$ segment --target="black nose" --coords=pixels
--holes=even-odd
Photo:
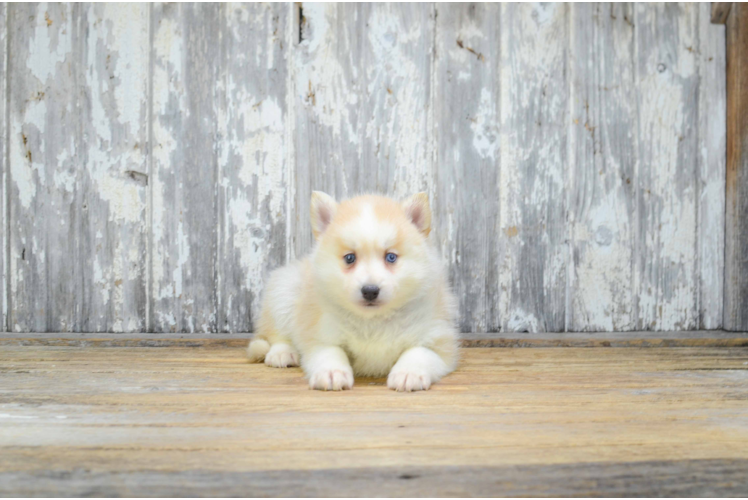
[[[374,301],[378,296],[380,289],[377,285],[366,285],[362,287],[361,292],[364,298],[368,301]]]

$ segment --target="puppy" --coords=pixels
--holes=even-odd
[[[420,193],[401,203],[385,197],[365,195],[338,203],[326,194],[314,191],[311,200],[311,223],[316,243],[310,256],[273,271],[267,284],[257,333],[247,349],[250,361],[277,367],[302,366],[311,388],[321,390],[345,390],[354,387],[354,375],[377,377],[388,375],[387,386],[397,391],[429,390],[430,386],[455,368],[458,356],[458,334],[455,327],[456,307],[437,251],[426,241],[431,227],[431,214],[427,194]]]

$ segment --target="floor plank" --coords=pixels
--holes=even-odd
[[[246,363],[241,348],[62,347],[4,345],[0,352],[0,496],[99,495],[261,496],[542,495],[748,495],[748,348],[554,349],[465,349],[459,370],[426,393],[398,394],[387,390],[382,379],[358,379],[353,391],[326,393],[308,390],[299,369],[280,370]]]
[[[463,347],[657,347],[748,347],[748,332],[729,332],[721,330],[697,330],[691,331],[635,332],[569,332],[559,333],[545,332],[523,333],[474,332],[461,334]],[[54,333],[0,333],[0,346],[106,347],[176,347],[209,348],[244,348],[252,337],[252,333],[214,334],[204,336],[191,334],[163,333],[154,334],[130,333],[107,334],[103,333]]]

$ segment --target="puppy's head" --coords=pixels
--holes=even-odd
[[[430,274],[426,239],[431,229],[431,214],[427,194],[419,193],[401,203],[385,197],[371,195],[361,196],[338,203],[325,193],[313,192],[311,203],[311,225],[319,246],[313,256],[314,278],[319,291],[342,307],[360,316],[370,317],[382,314],[402,306],[425,289]]]

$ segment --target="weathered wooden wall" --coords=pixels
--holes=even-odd
[[[597,331],[714,329],[722,326],[724,268],[725,152],[725,27],[710,24],[709,4],[5,4],[0,13],[0,88],[7,92],[0,111],[3,234],[1,263],[3,327],[11,331],[251,332],[267,271],[305,253],[312,244],[307,211],[311,190],[323,190],[340,198],[369,190],[400,196],[429,191],[435,215],[434,241],[445,256],[459,301],[462,331]]]
[[[743,331],[748,330],[748,5],[734,2],[729,10],[726,21],[727,53],[727,94],[728,98],[727,125],[728,136],[727,143],[726,207],[725,288],[724,329]]]

